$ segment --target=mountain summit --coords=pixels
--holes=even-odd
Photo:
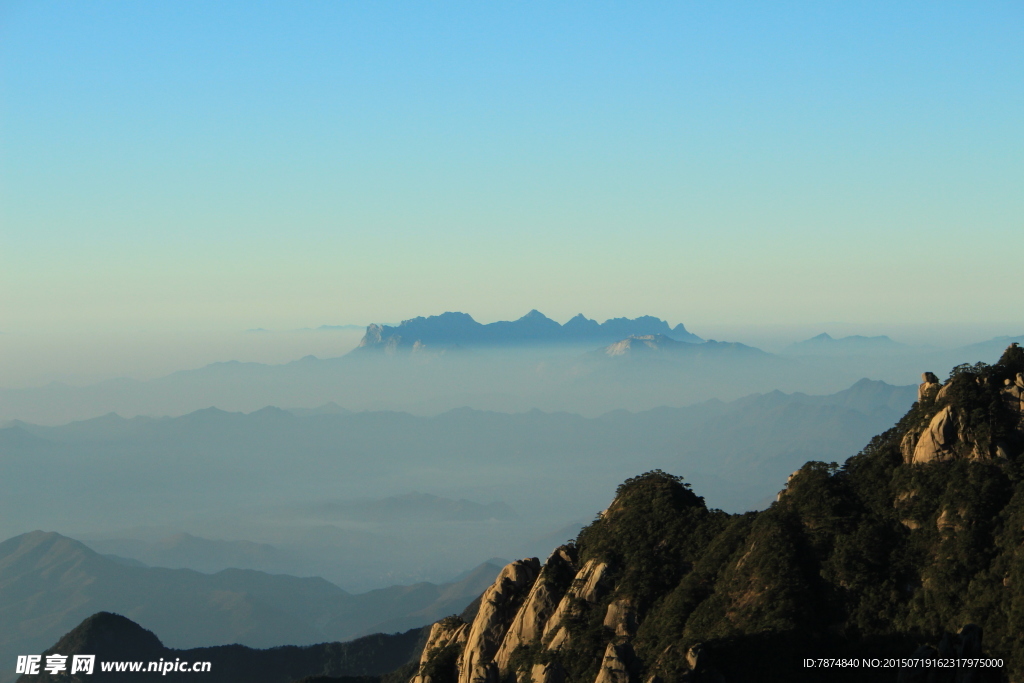
[[[425,348],[440,349],[458,347],[508,347],[562,345],[605,345],[631,336],[642,335],[662,335],[675,341],[697,343],[704,340],[687,331],[681,323],[672,328],[664,320],[651,316],[642,316],[634,319],[614,318],[601,323],[579,314],[562,325],[534,309],[517,320],[481,324],[464,312],[448,312],[435,316],[411,318],[396,326],[372,324],[368,326],[365,334],[356,351],[381,350],[390,352]]]

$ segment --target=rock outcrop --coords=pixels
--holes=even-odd
[[[1016,372],[993,385],[992,378],[978,374],[977,367],[959,366],[946,384],[940,384],[937,377],[931,372],[924,373],[918,391],[918,410],[923,412],[923,416],[905,431],[899,444],[904,463],[918,465],[957,459],[982,460],[997,458],[1005,459],[1020,448],[1021,440],[1024,436],[1024,373]],[[1013,429],[998,436],[972,416],[972,411],[976,412],[978,401],[998,401],[1000,398],[1011,416],[1015,416]],[[1007,349],[1004,356],[1020,354],[1020,348],[1015,343]]]
[[[937,376],[931,372],[926,372],[922,374],[922,383],[919,385],[917,397],[918,402],[925,402],[935,399],[940,389],[940,384]]]
[[[910,462],[914,464],[920,464],[951,459],[953,455],[953,446],[958,440],[958,420],[953,408],[947,405],[934,415],[927,427],[919,437],[911,455]]]
[[[454,646],[464,646],[467,639],[469,625],[457,617],[449,617],[433,624],[426,644],[420,658],[417,674],[411,679],[410,683],[437,683],[429,672],[429,665],[432,660],[442,655],[443,651]]]
[[[556,662],[544,664],[536,664],[531,667],[529,674],[529,681],[523,680],[521,677],[519,683],[563,683],[565,678],[564,672]]]
[[[1024,373],[1018,373],[1013,379],[1009,379],[1004,380],[1004,386],[1001,393],[1005,404],[1010,411],[1018,416],[1018,429],[1024,428]]]
[[[562,546],[553,552],[541,570],[522,607],[515,616],[494,658],[500,674],[508,672],[510,659],[517,648],[539,642],[542,636],[546,624],[564,596],[576,572],[576,555],[574,547]]]
[[[480,607],[468,633],[462,655],[459,660],[459,683],[491,683],[497,680],[497,667],[493,660],[508,630],[540,571],[540,563],[536,557],[513,562],[505,567],[492,585],[482,595]]]
[[[609,587],[607,577],[610,568],[607,563],[591,559],[586,562],[573,581],[572,585],[561,600],[545,626],[542,638],[549,650],[557,650],[564,645],[568,638],[568,631],[564,623],[567,617],[574,615],[579,603],[593,604],[606,593]]]
[[[600,669],[593,683],[630,683],[631,678],[627,664],[632,655],[631,648],[627,645],[610,642],[606,647]]]
[[[620,597],[609,604],[606,611],[603,626],[609,629],[616,636],[625,638],[634,635],[637,625],[634,601],[628,597]]]

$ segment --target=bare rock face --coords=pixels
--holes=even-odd
[[[378,345],[383,342],[382,336],[383,330],[382,326],[377,324],[370,324],[367,328],[364,336],[358,346],[361,347],[368,347]]]
[[[570,587],[545,625],[542,637],[547,644],[547,650],[558,650],[568,637],[568,632],[562,623],[565,617],[571,614],[575,607],[575,603],[581,601],[594,604],[608,591],[609,566],[605,563],[592,559],[587,561],[577,574]]]
[[[522,607],[516,615],[503,640],[494,660],[501,674],[507,673],[510,658],[518,646],[541,641],[545,625],[559,604],[569,586],[567,579],[575,574],[575,551],[567,546],[562,546],[554,551],[541,570]]]
[[[433,625],[424,651],[428,651],[431,649],[442,648],[452,644],[460,643],[465,643],[468,635],[469,624],[465,623],[447,623],[443,620]]]
[[[933,400],[937,395],[940,389],[940,384],[937,376],[931,372],[926,372],[922,374],[922,383],[919,385],[917,397],[918,402],[921,403]]]
[[[635,608],[633,602],[630,598],[619,598],[609,604],[606,613],[603,625],[611,630],[619,637],[630,637],[635,633],[637,625]]]
[[[497,667],[492,661],[529,590],[539,574],[540,564],[536,557],[513,562],[505,567],[492,585],[483,593],[479,610],[469,631],[464,649],[459,661],[459,683],[490,683],[497,680]]]
[[[780,490],[776,497],[776,502],[780,501],[788,493],[789,485],[793,480],[800,472],[800,470],[796,470],[790,474],[787,478],[786,485],[782,490]]]
[[[529,673],[529,680],[525,680],[521,677],[518,683],[563,683],[565,678],[564,673],[560,666],[556,663],[550,663],[548,664],[537,664],[532,667]]]
[[[953,455],[953,446],[957,440],[958,426],[956,416],[951,406],[946,406],[935,414],[928,426],[923,432],[915,445],[911,461],[912,464],[920,464],[951,459]]]
[[[900,446],[901,453],[905,464],[911,464],[914,459],[915,448],[924,429],[916,428],[911,428],[903,437]]]
[[[1006,379],[1001,394],[1005,403],[1010,410],[1018,415],[1018,429],[1024,429],[1024,373],[1018,373],[1014,379]]]
[[[899,446],[905,464],[921,464],[946,461],[959,457],[975,460],[983,460],[993,457],[1008,458],[1015,447],[1012,442],[1001,442],[983,446],[975,440],[968,425],[969,417],[955,401],[949,402],[951,387],[960,386],[957,380],[952,380],[941,386],[933,373],[926,372],[922,375],[923,381],[918,390],[918,400],[927,407],[940,408],[931,417],[928,423],[912,426],[904,435]],[[1018,416],[1017,431],[1024,433],[1024,373],[1017,373],[1014,377],[1006,379],[1000,393],[1002,400],[1011,413]],[[974,381],[982,382],[980,376]]]
[[[697,669],[703,662],[702,658],[703,650],[703,646],[701,643],[697,643],[688,650],[686,657],[687,663],[691,670]]]
[[[630,683],[631,679],[626,663],[631,653],[628,645],[617,645],[613,643],[609,643],[606,648],[600,670],[593,683]]]
[[[420,658],[419,670],[423,669],[432,656],[449,645],[465,643],[470,625],[454,617],[450,617],[433,624],[426,644]],[[431,676],[418,673],[411,679],[410,683],[433,683]]]
[[[963,510],[956,512],[947,508],[942,510],[936,520],[936,528],[941,533],[957,532],[962,529]]]

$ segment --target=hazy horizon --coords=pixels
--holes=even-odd
[[[1020,234],[1024,104],[1019,92],[1024,14],[1016,4],[894,6],[890,3],[823,6],[819,3],[614,6],[455,3],[442,8],[324,3],[62,3],[14,1],[0,8],[0,222],[4,246],[0,253],[0,386],[22,386],[57,378],[143,377],[225,360],[280,362],[299,356],[341,354],[350,343],[232,337],[251,327],[290,330],[329,324],[382,322],[460,309],[484,322],[517,318],[533,307],[562,322],[581,311],[593,319],[654,314],[705,336],[757,344],[825,333],[887,334],[917,343],[929,336],[908,331],[955,329],[961,342],[1024,332],[1024,317],[1016,303]]]
[[[345,327],[355,323],[316,321],[302,328],[249,330],[135,331],[94,331],[65,334],[0,331],[0,388],[12,389],[38,387],[55,381],[80,386],[117,378],[147,380],[220,362],[251,362],[275,365],[291,362],[310,355],[320,358],[340,357],[356,347],[364,334],[364,328],[318,330],[319,326]],[[887,336],[903,344],[949,349],[998,337],[1024,335],[1024,323],[1000,322],[969,324],[883,324],[831,322],[765,325],[733,324],[704,325],[683,319],[671,319],[669,324],[683,323],[688,330],[706,339],[739,342],[775,353],[794,343],[825,333],[837,338],[852,335]],[[497,321],[476,316],[472,311],[465,311],[484,324]],[[572,315],[554,319],[564,324]],[[435,316],[440,310],[422,313]],[[520,318],[523,313],[505,319]]]

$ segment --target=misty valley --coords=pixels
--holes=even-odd
[[[151,380],[0,390],[0,459],[0,635],[0,662],[31,653],[100,650],[113,659],[205,657],[221,670],[215,680],[290,683],[299,679],[436,683],[451,681],[739,681],[746,674],[725,664],[743,637],[811,628],[816,617],[748,617],[712,628],[693,621],[716,600],[737,599],[723,581],[740,570],[743,542],[762,533],[789,551],[800,575],[827,547],[769,526],[793,504],[797,472],[844,499],[831,515],[860,515],[882,546],[918,526],[897,518],[885,523],[844,477],[853,461],[896,467],[878,441],[903,424],[894,456],[935,429],[939,462],[997,461],[992,487],[1011,486],[1019,440],[1011,406],[1020,338],[1002,338],[950,349],[903,345],[884,337],[813,337],[772,354],[745,344],[708,340],[651,316],[598,323],[578,315],[563,326],[535,311],[518,320],[481,325],[464,313],[418,318],[394,326],[370,325],[359,347],[338,358],[305,358],[281,365],[220,363]],[[909,654],[947,627],[918,621],[894,635],[858,626],[879,651]],[[931,406],[991,412],[989,433],[929,427]],[[981,395],[937,396],[968,381],[991,384],[992,409]],[[947,382],[915,381],[923,369],[957,366]],[[825,651],[842,651],[841,639],[819,644]],[[761,653],[770,641],[743,644]]]

